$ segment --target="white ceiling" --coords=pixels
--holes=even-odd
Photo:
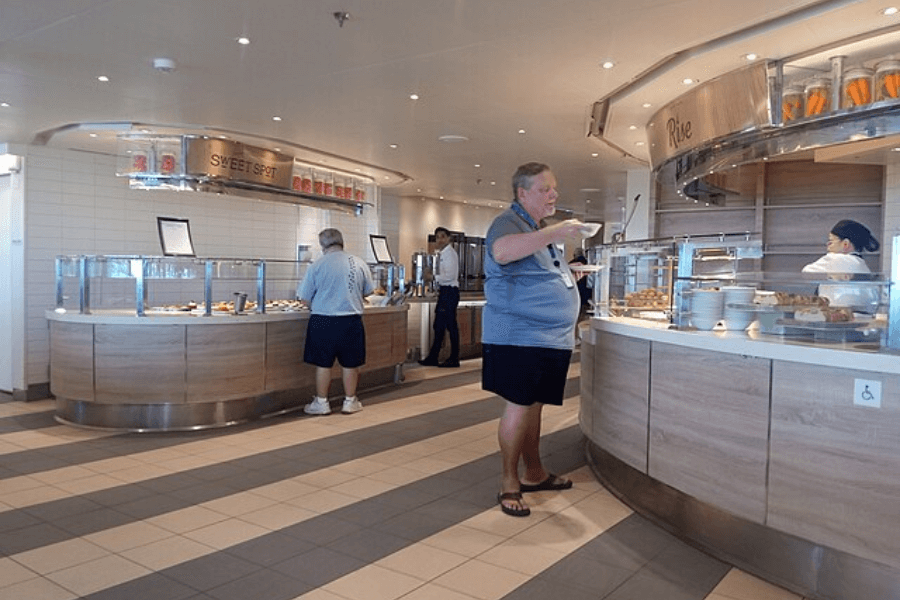
[[[255,0],[0,0],[0,103],[0,142],[32,143],[37,134],[70,124],[123,121],[209,127],[292,142],[409,175],[413,180],[393,188],[394,193],[484,204],[509,200],[509,178],[517,165],[533,159],[551,164],[560,182],[561,205],[577,212],[602,216],[604,207],[622,205],[627,170],[647,168],[643,126],[657,109],[689,89],[680,81],[686,77],[704,81],[744,65],[747,52],[774,60],[899,23],[900,17],[881,15],[889,0],[853,1],[721,0]],[[592,103],[614,93],[605,134],[613,146],[586,135]],[[51,138],[50,145],[105,150],[104,141],[77,130]],[[154,70],[151,61],[159,56],[174,60],[178,68],[169,74]],[[442,143],[437,138],[449,134],[465,136],[468,142]],[[342,27],[334,17],[335,12],[350,13]],[[608,59],[616,63],[611,70],[599,66]],[[238,45],[239,36],[248,36],[250,45]]]

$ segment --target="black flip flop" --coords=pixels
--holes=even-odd
[[[507,506],[502,502],[507,501],[515,501],[521,504],[523,500],[521,492],[507,492],[503,493],[498,493],[497,499],[502,511],[508,515],[516,517],[524,517],[529,516],[531,512],[528,507],[518,508]]]
[[[564,490],[572,488],[573,484],[571,480],[561,478],[553,474],[549,474],[545,480],[537,484],[532,484],[520,483],[520,492],[554,491]]]

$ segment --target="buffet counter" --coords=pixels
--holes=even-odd
[[[625,318],[595,318],[583,326],[580,425],[588,440],[588,457],[598,477],[635,509],[687,540],[740,567],[811,598],[895,598],[900,587],[900,401],[900,361],[897,356],[863,344],[802,342],[754,333],[677,331],[665,324]]]
[[[61,311],[46,311],[50,327],[50,385],[57,402],[56,417],[61,422],[104,429],[134,431],[188,430],[229,425],[296,409],[310,401],[315,389],[315,368],[302,362],[308,311],[231,314],[197,316],[182,312],[153,312],[141,317],[128,310],[95,311],[89,314]],[[403,306],[367,307],[363,316],[366,331],[367,363],[361,370],[360,390],[399,381],[406,352],[408,306]],[[340,378],[340,367],[335,365],[334,378]]]

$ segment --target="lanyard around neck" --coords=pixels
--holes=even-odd
[[[540,229],[538,225],[527,211],[516,201],[514,201],[511,206],[514,211],[519,216],[530,226],[536,231]],[[556,250],[552,243],[547,245],[547,246],[555,267],[560,267],[560,262],[557,257]]]

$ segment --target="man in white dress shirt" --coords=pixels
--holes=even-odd
[[[451,239],[449,230],[443,227],[437,227],[435,231],[435,241],[440,252],[434,281],[439,285],[439,293],[435,311],[434,330],[434,339],[428,355],[418,363],[427,366],[438,366],[444,368],[450,368],[459,367],[459,333],[457,319],[457,309],[460,297],[459,288],[459,257],[450,243]],[[440,351],[443,344],[445,330],[449,333],[450,339],[451,353],[447,360],[442,363],[438,361]]]

